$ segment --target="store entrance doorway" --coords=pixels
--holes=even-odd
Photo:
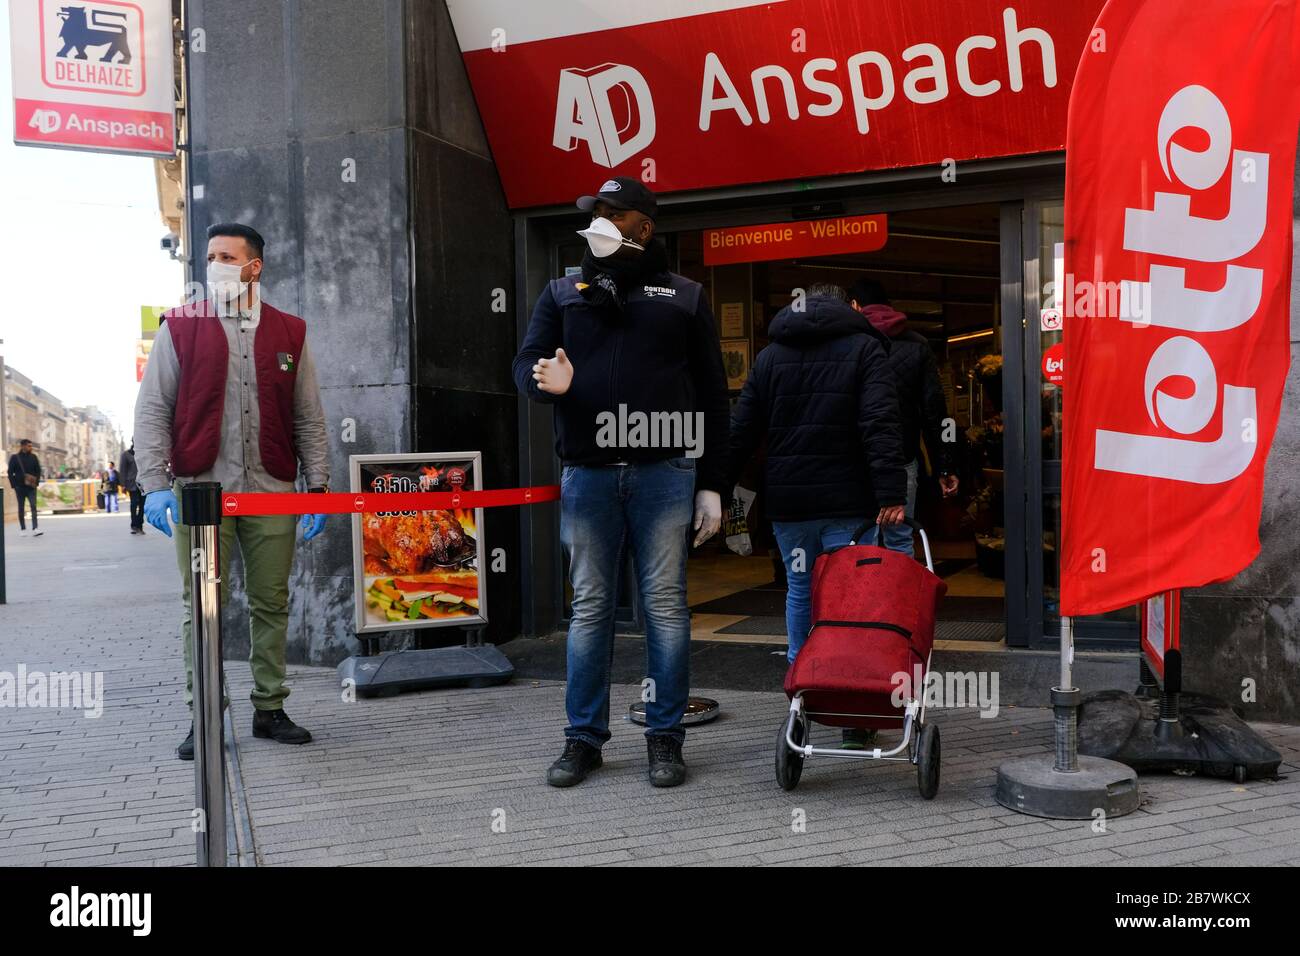
[[[920,448],[916,518],[928,531],[937,571],[949,585],[936,638],[943,640],[999,642],[1006,637],[1006,481],[1002,313],[1001,204],[990,203],[888,213],[888,240],[875,252],[706,266],[702,230],[671,233],[679,272],[704,284],[714,308],[733,400],[738,395],[755,357],[768,343],[767,325],[797,292],[819,282],[848,288],[861,278],[880,283],[895,308],[907,316],[907,328],[923,336],[933,351],[949,420],[946,429],[959,482],[956,496],[943,498],[936,478],[937,449]],[[761,453],[745,470],[739,484],[756,493],[747,519],[749,555],[743,542],[716,540],[693,552],[688,568],[688,596],[695,639],[786,644],[784,572],[764,509]]]

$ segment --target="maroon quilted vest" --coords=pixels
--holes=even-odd
[[[172,468],[175,475],[189,477],[210,470],[219,453],[229,355],[226,334],[210,301],[197,305],[187,305],[168,311],[164,316],[180,367],[180,377],[172,428]],[[253,347],[260,418],[259,453],[264,471],[279,480],[292,482],[297,478],[298,458],[294,437],[293,394],[305,336],[305,321],[274,308],[263,302]]]

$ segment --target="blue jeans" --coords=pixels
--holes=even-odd
[[[912,529],[906,523],[885,528],[885,546],[892,550],[898,551],[914,557],[914,542]],[[905,511],[907,517],[914,520],[915,516],[918,482],[919,462],[915,459],[906,465],[907,479],[907,497]],[[875,533],[871,532],[863,543],[876,544]]]
[[[116,493],[105,493],[105,513],[116,513],[118,510],[118,497]]]
[[[595,466],[565,465],[561,482],[561,540],[570,561],[569,577],[572,588],[572,617],[567,639],[566,738],[577,738],[599,748],[609,739],[610,664],[613,656],[617,583],[624,549],[631,551],[645,624],[648,688],[646,736],[663,735],[685,739],[681,722],[689,695],[690,620],[686,596],[687,534],[692,522],[695,475],[694,459],[679,458],[643,464]]]
[[[825,551],[850,543],[854,532],[869,519],[827,518],[792,522],[773,522],[773,531],[785,565],[788,585],[786,603],[786,616],[788,643],[787,661],[793,662],[807,638],[811,623],[810,590],[811,576],[816,558]],[[868,538],[874,534],[868,528]]]

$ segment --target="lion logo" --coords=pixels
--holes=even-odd
[[[59,35],[64,44],[55,56],[87,60],[86,48],[107,46],[107,50],[100,56],[100,62],[131,64],[131,53],[127,40],[126,13],[94,9],[88,19],[86,8],[82,6],[65,6],[60,9],[57,15],[64,22]]]

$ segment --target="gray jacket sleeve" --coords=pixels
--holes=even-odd
[[[314,364],[309,347],[304,339],[299,366],[295,381],[294,402],[294,437],[304,479],[308,488],[327,486],[329,482],[329,453],[326,423]]]
[[[150,352],[135,406],[134,430],[139,488],[145,494],[169,488],[167,472],[171,454],[171,433],[180,372],[178,360],[165,321],[159,329]]]

